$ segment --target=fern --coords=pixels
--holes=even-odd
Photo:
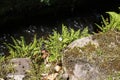
[[[47,51],[48,49],[50,53],[49,60],[50,62],[59,60],[61,56],[60,54],[61,50],[65,48],[68,44],[76,39],[84,37],[89,35],[88,32],[88,28],[85,28],[82,32],[79,30],[75,31],[75,30],[71,28],[67,28],[67,26],[63,25],[62,26],[62,33],[61,34],[54,30],[53,31],[53,35],[49,35],[48,40],[46,40],[44,41],[46,45]]]
[[[43,42],[39,42],[39,44],[37,44],[38,40],[37,42],[36,36],[35,34],[33,41],[34,42],[29,43],[31,44],[26,44],[25,40],[23,36],[20,37],[20,41],[19,39],[14,39],[16,38],[11,37],[13,42],[13,44],[10,43],[6,44],[8,43],[4,43],[9,50],[10,56],[14,58],[17,57],[30,57],[30,56],[40,52],[41,43]],[[42,40],[41,39],[41,41],[42,41]]]
[[[119,14],[115,12],[106,12],[108,15],[109,13],[110,21],[109,23],[107,20],[106,21],[102,15],[102,19],[103,23],[102,26],[101,26],[97,24],[96,24],[98,27],[102,32],[106,32],[110,30],[120,30],[120,14]]]

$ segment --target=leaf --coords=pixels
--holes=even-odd
[[[21,46],[24,51],[25,48],[25,44],[26,46],[25,40],[23,36],[19,37],[21,38],[21,45],[23,46]]]
[[[49,57],[49,61],[52,62],[57,60],[57,57],[53,55],[50,55]]]
[[[101,16],[103,22],[106,27],[108,24],[103,16]]]
[[[81,37],[84,37],[89,36],[88,29],[88,27],[86,27],[81,33]]]
[[[71,27],[70,31],[71,35],[70,34],[71,37],[74,36],[75,32]]]
[[[99,27],[97,28],[99,28],[103,31],[101,32],[106,32],[110,30],[116,30],[114,29],[120,30],[120,14],[119,14],[115,12],[107,12],[105,13],[109,14],[110,22],[106,21],[102,15],[103,26],[96,25]]]
[[[11,36],[13,43],[14,41],[15,46],[19,46],[19,43],[16,41],[18,40],[16,40],[12,37]]]
[[[80,37],[80,30],[77,30],[74,35],[74,38],[77,39]]]
[[[34,37],[33,43],[30,47],[29,45],[29,50],[31,50],[35,48],[37,44],[36,34]]]
[[[64,40],[61,42],[66,43],[70,40],[68,38],[64,38],[66,39],[62,39]]]

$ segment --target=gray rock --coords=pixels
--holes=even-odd
[[[69,47],[65,49],[63,53],[63,59],[62,59],[64,70],[64,75],[63,73],[64,80],[108,80],[109,76],[112,80],[119,80],[119,76],[118,76],[120,69],[120,50],[120,41],[119,43],[120,37],[120,32],[116,31],[109,31],[105,33],[100,33],[87,37],[82,38],[74,41],[67,46]]]
[[[24,80],[22,79],[26,76],[24,75],[14,75],[10,74],[8,75],[7,76],[7,80],[14,80],[12,79],[17,80]]]
[[[10,60],[10,64],[12,64],[12,68],[15,70],[13,72],[8,74],[7,77],[8,78],[14,78],[14,80],[22,80],[25,76],[26,71],[29,70],[30,70],[30,66],[31,60],[28,58],[15,58]]]
[[[104,79],[100,76],[104,76],[100,74],[102,73],[100,73],[98,68],[89,64],[90,63],[83,63],[81,64],[75,64],[73,72],[74,75],[72,76],[71,80],[101,80]]]
[[[63,60],[63,64],[65,72],[64,76],[63,74],[65,80],[68,78],[70,79],[68,80],[102,80],[104,76],[103,76],[101,72],[99,72],[99,68],[96,68],[98,67],[94,65],[89,63],[90,62],[85,61],[81,59],[80,58],[79,54],[76,53],[70,54],[66,52],[69,51],[69,49],[75,49],[73,48],[77,47],[81,48],[89,44],[90,42],[90,44],[95,46],[95,48],[99,47],[98,41],[97,40],[93,40],[92,37],[93,36],[88,36],[90,37],[85,37],[74,41],[66,47],[70,48],[68,49],[67,48],[64,52]],[[66,75],[68,76],[65,76]]]
[[[71,63],[71,66],[75,66],[74,67],[72,70],[72,67],[66,67],[64,68],[65,72],[65,74],[63,74],[64,80],[68,80],[69,77],[69,80],[104,80],[105,76],[102,72],[100,72],[98,67],[94,65],[84,61],[80,61],[79,59],[79,62],[74,64],[74,65]]]
[[[99,46],[99,45],[97,40],[93,40],[92,37],[93,36],[88,36],[90,37],[86,37],[79,39],[78,39],[74,41],[70,44],[69,43],[68,48],[72,48],[73,49],[75,47],[83,47],[89,43],[94,44],[96,48],[97,47]]]

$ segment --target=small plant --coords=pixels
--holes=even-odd
[[[15,72],[15,69],[14,71],[13,67],[11,63],[10,65],[8,61],[10,60],[4,56],[0,56],[0,78],[4,78],[2,79],[6,78],[7,75],[11,72]]]
[[[62,25],[62,34],[61,35],[62,41],[66,48],[66,45],[75,40],[79,38],[80,38],[84,37],[89,36],[88,30],[87,26],[83,31],[80,31],[80,29],[76,31],[73,29],[72,28],[68,29],[66,26]]]
[[[12,58],[19,57],[28,57],[32,55],[36,55],[35,54],[40,52],[40,48],[41,42],[39,45],[37,39],[36,40],[36,36],[35,34],[33,41],[34,42],[27,45],[25,41],[23,36],[20,37],[21,40],[17,39],[15,39],[12,37],[13,42],[14,44],[7,43],[9,44],[5,43],[4,43],[7,47],[9,50],[9,52],[12,57]]]
[[[7,71],[3,69],[3,65],[5,61],[4,62],[5,58],[5,57],[0,56],[0,78],[2,78],[6,77],[6,76],[8,72],[9,71]]]
[[[98,29],[99,27],[102,32],[106,32],[110,30],[120,30],[120,14],[119,14],[115,12],[106,12],[109,14],[110,18],[110,20],[109,21],[104,19],[103,15],[102,18],[103,23],[102,26],[101,26],[97,24],[96,24],[98,27]]]
[[[40,64],[31,64],[31,66],[32,68],[26,72],[26,76],[25,76],[24,80],[41,80],[41,74],[47,70],[43,69],[45,68],[45,65],[44,64],[38,65]]]
[[[85,28],[82,32],[79,30],[75,31],[74,29],[70,28],[69,30],[66,26],[62,25],[62,33],[61,34],[54,30],[53,31],[53,35],[49,35],[48,40],[45,41],[45,44],[47,49],[50,53],[49,60],[50,62],[55,61],[57,61],[61,59],[61,54],[60,53],[62,50],[63,49],[71,42],[75,40],[76,39],[84,37],[89,35],[88,32],[88,28]]]
[[[58,61],[56,60],[60,59],[60,52],[63,47],[62,46],[62,42],[63,41],[59,40],[61,35],[58,33],[56,32],[58,31],[53,30],[54,34],[53,32],[53,35],[49,35],[49,36],[48,40],[46,40],[44,41],[46,46],[45,46],[49,53],[50,53],[49,57],[49,61],[51,62],[54,61]]]

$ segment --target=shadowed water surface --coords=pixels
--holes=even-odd
[[[6,48],[3,44],[3,42],[12,43],[11,36],[13,36],[13,37],[18,39],[21,37],[19,36],[24,36],[26,41],[27,43],[28,41],[28,43],[32,41],[34,35],[37,34],[37,38],[39,38],[43,36],[46,37],[50,34],[52,34],[52,30],[54,29],[58,31],[59,32],[61,32],[62,23],[63,24],[71,28],[74,28],[76,30],[81,29],[81,30],[85,28],[86,27],[88,27],[90,33],[94,32],[93,31],[97,32],[98,29],[95,24],[96,23],[100,24],[101,20],[101,15],[105,15],[105,12],[107,11],[102,11],[102,13],[100,9],[98,10],[89,10],[84,12],[80,12],[70,13],[70,15],[66,15],[69,14],[69,13],[66,14],[61,16],[57,15],[56,17],[52,18],[52,16],[48,17],[44,19],[36,16],[29,19],[28,17],[25,22],[23,18],[23,23],[21,20],[21,24],[12,24],[12,23],[5,26],[8,26],[0,30],[1,31],[0,38],[0,54],[5,55],[3,54],[8,54],[8,52]]]

